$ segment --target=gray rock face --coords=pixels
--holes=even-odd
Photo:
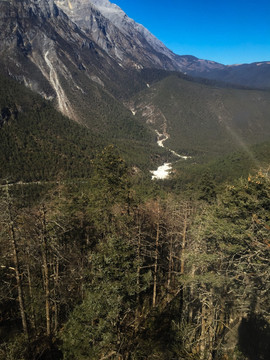
[[[144,27],[128,17],[117,5],[113,4],[106,0],[71,0],[67,1],[61,0],[56,0],[55,3],[81,28],[104,50],[111,56],[115,58],[122,67],[132,67],[139,70],[143,67],[156,67],[171,70],[180,70],[180,66],[175,59],[175,55],[168,49]]]
[[[52,0],[44,0],[40,1],[30,0],[22,1],[14,0],[10,2],[0,0],[0,63],[2,70],[6,70],[12,77],[23,83],[46,98],[55,101],[56,105],[61,112],[71,118],[78,121],[83,117],[79,100],[90,91],[101,91],[99,86],[97,90],[96,84],[103,86],[110,83],[120,73],[121,69],[114,60],[105,53],[84,31],[80,30]]]
[[[201,72],[216,66],[214,62],[210,64],[206,61],[197,59],[193,57],[191,63],[188,57],[180,57],[176,55],[171,51],[145,28],[131,19],[116,5],[111,3],[107,0],[34,0],[18,1],[14,0],[9,2],[5,1],[0,2],[10,5],[13,4],[18,18],[38,17],[40,22],[44,24],[46,19],[52,22],[53,18],[60,17],[64,18],[64,12],[80,29],[84,30],[85,34],[105,51],[123,67],[139,69],[144,67],[149,68],[160,68],[168,70],[174,70],[186,72],[197,69]],[[29,51],[31,43],[23,43],[22,39],[18,39],[25,52]],[[20,31],[17,37],[23,37]],[[6,16],[5,12],[0,15]],[[218,68],[221,66],[216,64]]]

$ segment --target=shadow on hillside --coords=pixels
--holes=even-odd
[[[244,318],[241,323],[238,330],[239,338],[238,345],[241,352],[250,360],[270,360],[270,324],[260,315],[251,314],[248,318]]]

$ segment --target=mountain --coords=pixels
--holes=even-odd
[[[175,54],[165,47],[165,45],[151,34],[148,30],[128,17],[117,5],[111,3],[107,0],[76,0],[66,1],[60,0],[55,3],[82,29],[109,55],[118,61],[119,65],[124,68],[129,68],[140,69],[144,67],[156,67],[171,70],[180,70],[180,67],[175,59]]]
[[[1,68],[4,72],[50,101],[66,116],[98,133],[104,133],[109,134],[113,137],[134,137],[138,139],[145,136],[145,130],[138,131],[137,126],[141,127],[131,113],[123,105],[122,100],[148,86],[160,74],[151,70],[156,68],[173,69],[178,67],[173,62],[174,54],[167,49],[145,29],[130,19],[117,7],[115,14],[109,17],[118,22],[118,27],[100,13],[101,8],[87,1],[68,3],[74,8],[72,15],[63,3],[46,0],[39,1],[29,0],[23,1],[13,0],[11,1],[0,1],[0,56],[0,62]],[[94,24],[92,28],[87,28],[84,20],[83,13]],[[124,60],[121,63],[116,53],[121,47]],[[115,8],[107,1],[102,9]],[[130,130],[134,125],[133,136]],[[150,68],[141,70],[143,66]],[[130,49],[126,44],[132,44]]]
[[[108,0],[58,0],[54,2],[81,28],[85,30],[103,50],[113,57],[116,58],[123,68],[133,68],[137,69],[148,68],[159,68],[167,70],[174,70],[183,72],[196,71],[200,73],[218,69],[225,69],[224,65],[211,61],[199,59],[193,56],[180,56],[175,54],[153,35],[143,26],[127,16],[119,7]]]
[[[200,59],[194,56],[188,55],[176,55],[154,36],[144,27],[130,18],[116,5],[107,0],[59,0],[55,2],[77,25],[91,35],[97,44],[104,50],[113,57],[125,68],[162,68],[168,70],[173,70],[180,71],[192,76],[222,81],[236,85],[261,88],[270,88],[270,62],[262,62],[250,64],[244,64],[227,66],[213,61]]]
[[[53,101],[56,107],[65,115],[74,120],[98,131],[102,131],[113,122],[126,121],[120,119],[124,117],[130,121],[134,121],[131,115],[116,98],[137,86],[141,88],[141,81],[136,73],[123,72],[122,67],[102,49],[82,30],[67,17],[56,5],[53,1],[23,1],[15,0],[11,2],[0,1],[0,11],[1,15],[0,24],[1,29],[0,42],[1,67],[8,74],[31,89],[37,92],[47,99]]]
[[[104,144],[110,142],[119,144],[123,150],[130,153],[129,147],[139,154],[143,149],[151,159],[157,159],[163,151],[155,146],[156,130],[164,135],[166,130],[170,138],[166,143],[178,152],[186,154],[200,154],[208,158],[237,148],[237,139],[247,144],[265,141],[269,135],[269,92],[230,89],[215,81],[224,81],[224,73],[228,74],[225,80],[237,83],[236,79],[241,72],[243,84],[247,73],[251,74],[249,87],[253,85],[252,78],[257,79],[256,87],[260,87],[265,77],[257,77],[259,70],[262,74],[268,72],[269,63],[234,66],[230,67],[210,61],[197,59],[193,56],[180,56],[173,53],[143,27],[132,20],[117,6],[106,0],[40,0],[10,1],[0,1],[0,60],[1,72],[26,86],[46,99],[66,116],[88,129],[99,138],[105,139]],[[193,79],[187,74],[200,75],[201,79]],[[204,76],[215,80],[201,80]],[[141,163],[138,155],[135,165]]]
[[[121,103],[124,98],[147,87],[150,82],[156,80],[148,77],[148,83],[144,79],[145,71],[153,69],[180,71],[192,75],[250,86],[267,87],[268,77],[264,75],[270,68],[268,63],[255,67],[252,77],[250,69],[242,66],[230,67],[210,61],[198,59],[192,56],[178,56],[168,49],[144,27],[128,17],[119,7],[106,0],[43,0],[39,1],[29,0],[23,1],[13,0],[11,1],[0,1],[1,16],[0,21],[0,43],[1,67],[10,75],[47,99],[51,99],[63,114],[84,125],[103,130],[109,122],[116,119],[113,108],[119,108],[118,113],[124,111]],[[111,114],[109,119],[106,115],[107,109]],[[249,74],[249,82],[245,77]],[[127,118],[132,115],[126,113]]]

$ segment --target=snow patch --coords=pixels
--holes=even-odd
[[[143,69],[143,66],[139,64],[134,63],[136,64],[133,65],[135,69],[139,70]]]
[[[172,164],[170,163],[164,163],[162,166],[158,167],[158,169],[154,171],[149,171],[153,174],[152,176],[152,180],[157,179],[164,179],[168,178],[172,169]]]

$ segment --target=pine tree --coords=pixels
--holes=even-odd
[[[64,330],[62,338],[64,343],[63,348],[66,359],[98,359],[112,355],[119,356],[120,359],[126,359],[132,344],[132,336],[134,329],[136,316],[137,294],[139,291],[143,292],[147,286],[146,282],[138,288],[137,279],[137,263],[136,250],[129,240],[118,236],[112,236],[98,246],[97,252],[91,254],[91,274],[92,282],[87,287],[85,299],[74,311]]]

